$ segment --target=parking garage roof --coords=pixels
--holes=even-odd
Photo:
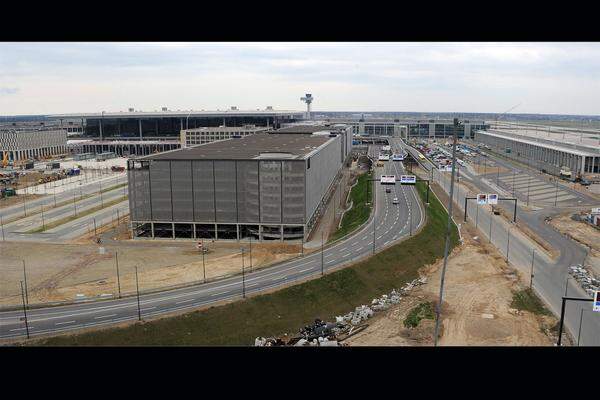
[[[227,139],[161,153],[139,158],[139,160],[236,160],[261,159],[282,160],[304,159],[333,139],[328,135],[271,134],[261,133],[238,138]]]

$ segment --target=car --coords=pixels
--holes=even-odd
[[[391,193],[391,188],[388,187],[385,189],[386,193]]]
[[[399,202],[398,198],[396,197],[395,197],[392,202],[394,204],[398,204]]]

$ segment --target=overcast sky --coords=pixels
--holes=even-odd
[[[306,92],[314,95],[313,110],[329,111],[501,112],[521,103],[513,112],[600,115],[600,43],[270,43],[0,43],[0,115],[113,111],[126,110],[130,107],[147,111],[158,110],[163,106],[176,110],[222,109],[237,106],[241,109],[257,109],[271,105],[276,109],[305,109],[299,98]]]

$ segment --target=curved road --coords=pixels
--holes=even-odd
[[[382,186],[376,182],[375,217],[356,233],[325,248],[323,254],[317,252],[276,265],[272,267],[245,274],[245,291],[248,295],[261,292],[319,275],[322,269],[328,271],[362,258],[368,257],[373,251],[373,221],[375,225],[375,247],[380,250],[410,234],[411,227],[414,232],[422,225],[424,215],[418,195],[413,187],[397,185],[392,187],[392,193],[386,194]],[[63,306],[31,309],[27,311],[30,336],[42,335],[98,326],[104,326],[138,319],[137,297],[84,303],[77,303]],[[140,307],[143,319],[182,310],[190,310],[226,300],[239,299],[242,295],[242,276],[236,276],[217,281],[183,288],[142,295],[140,297]],[[21,311],[0,312],[0,339],[23,337],[26,333],[22,309]],[[402,163],[389,161],[378,174],[392,174],[399,176],[404,170]],[[371,154],[377,154],[378,147],[370,147]],[[391,204],[394,197],[398,197],[399,205]],[[394,150],[401,146],[393,145]]]

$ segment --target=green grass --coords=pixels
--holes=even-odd
[[[393,246],[364,261],[316,279],[268,294],[260,295],[241,301],[185,314],[121,328],[113,328],[74,335],[57,337],[36,341],[35,345],[252,345],[256,336],[272,336],[287,333],[295,334],[302,327],[315,319],[332,320],[337,315],[345,314],[361,304],[369,304],[373,298],[389,292],[418,277],[418,270],[423,266],[434,262],[443,256],[447,214],[436,197],[430,196],[431,205],[427,210],[427,223],[419,233],[399,244]],[[452,231],[452,248],[458,243],[458,234],[455,225]],[[416,186],[423,199],[426,189],[421,183]]]
[[[433,303],[429,302],[425,302],[419,304],[411,310],[403,322],[404,326],[408,328],[416,328],[419,324],[422,319],[435,319],[435,312],[434,308]]]
[[[547,315],[549,316],[553,314],[546,308],[542,302],[532,290],[528,288],[522,290],[514,292],[513,295],[513,299],[511,303],[511,307],[523,311],[528,311],[535,314],[542,315]]]
[[[108,202],[105,202],[101,205],[87,209],[74,215],[57,220],[53,221],[50,223],[46,224],[41,227],[26,231],[25,233],[40,233],[52,229],[56,227],[80,218],[101,210],[112,206],[126,200],[129,196],[122,196],[120,197]]]
[[[330,237],[329,242],[340,238],[355,230],[367,221],[372,210],[372,206],[365,203],[372,202],[372,190],[367,190],[367,185],[373,185],[368,181],[372,176],[371,172],[359,176],[357,184],[352,189],[350,193],[350,197],[352,204],[352,208],[345,213],[342,220],[340,228]]]

